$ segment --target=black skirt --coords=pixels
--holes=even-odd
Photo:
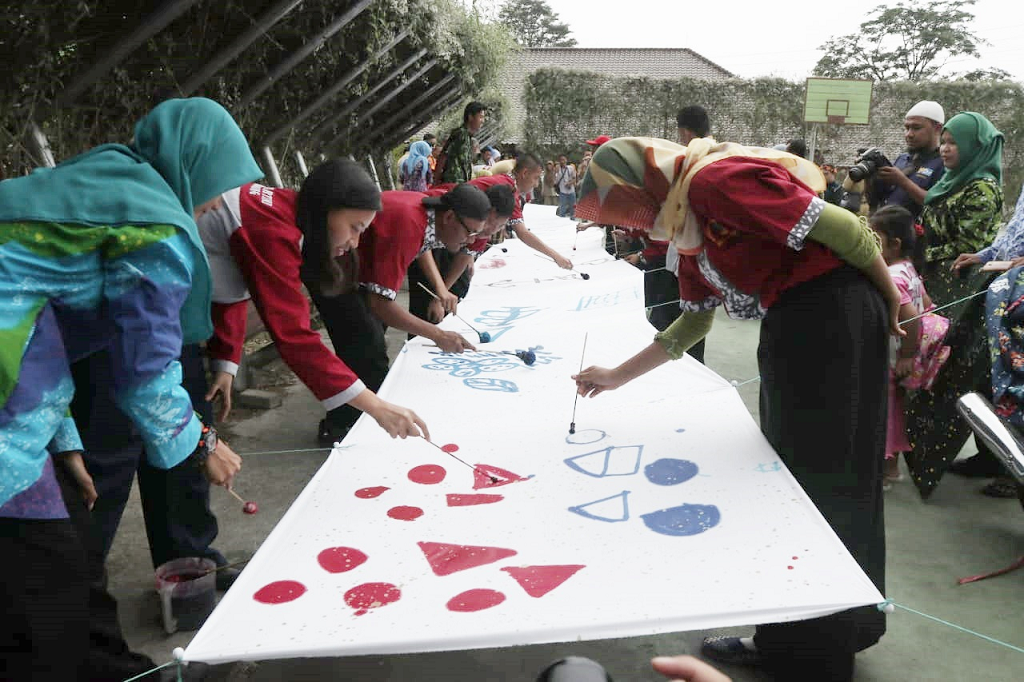
[[[762,432],[869,578],[884,595],[885,543],[881,481],[886,436],[888,363],[888,313],[881,294],[859,270],[846,266],[787,290],[769,310],[762,323],[758,358],[761,375],[760,415]],[[885,631],[885,616],[873,605],[807,621],[759,626],[754,642],[777,679],[843,680],[852,678],[853,654],[876,643]]]

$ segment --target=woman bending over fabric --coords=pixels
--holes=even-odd
[[[208,397],[221,396],[223,420],[231,408],[231,388],[241,357],[245,336],[248,300],[252,300],[285,363],[321,402],[328,412],[347,404],[371,416],[393,437],[429,435],[423,421],[412,411],[381,399],[363,381],[358,363],[348,364],[325,346],[319,333],[311,327],[309,303],[301,287],[307,285],[333,340],[339,318],[346,317],[339,305],[360,306],[360,301],[339,295],[354,290],[357,274],[355,249],[381,209],[381,193],[371,179],[355,162],[343,158],[322,164],[307,177],[299,191],[267,187],[253,182],[223,193],[220,204],[199,220],[199,231],[209,254],[213,279],[213,313],[216,331],[208,346],[215,378]]]
[[[999,229],[1003,197],[1001,188],[1003,135],[981,114],[966,112],[955,116],[946,123],[941,134],[940,151],[945,169],[943,176],[927,193],[921,219],[926,238],[925,265],[921,274],[934,303],[940,307],[985,291],[996,273],[984,272],[971,260],[960,255],[979,253],[994,241]],[[914,392],[907,399],[907,426],[912,448],[906,458],[912,477],[922,497],[928,497],[970,436],[970,426],[956,413],[956,401],[961,395],[973,391],[989,392],[990,364],[984,312],[984,296],[978,296],[941,312],[952,322],[945,341],[952,349],[949,359],[936,378],[931,390]],[[978,451],[984,459],[994,457],[977,438]]]
[[[110,348],[117,406],[131,417],[145,444],[148,459],[155,467],[201,466],[211,482],[228,486],[241,465],[238,456],[200,421],[184,388],[178,359],[183,343],[197,343],[211,335],[209,267],[194,221],[222,191],[262,176],[242,133],[225,109],[208,99],[166,101],[135,125],[133,146],[103,145],[52,168],[0,183],[0,425],[0,553],[6,560],[2,573],[7,599],[0,629],[0,647],[8,679],[122,679],[126,670],[93,668],[95,651],[107,643],[89,642],[93,581],[103,568],[93,564],[87,512],[74,487],[82,488],[91,504],[96,492],[81,460],[81,440],[67,412],[74,388],[68,364],[100,348]]]
[[[816,166],[790,154],[698,139],[686,147],[651,138],[620,138],[599,148],[584,180],[579,215],[599,223],[638,228],[671,243],[680,251],[679,286],[683,314],[640,353],[614,368],[589,367],[575,377],[580,395],[593,396],[616,388],[681,354],[707,334],[719,304],[735,319],[763,319],[758,357],[762,383],[760,419],[762,432],[877,588],[884,592],[885,547],[881,483],[885,440],[889,333],[898,333],[899,297],[872,233],[852,214],[817,197],[825,182]],[[874,606],[805,621],[758,626],[754,639],[706,638],[703,653],[729,663],[763,664],[780,680],[852,680],[855,653],[876,643],[885,630],[885,618]]]

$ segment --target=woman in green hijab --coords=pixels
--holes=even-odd
[[[136,125],[133,147],[105,144],[51,168],[0,183],[0,554],[6,559],[1,578],[10,599],[0,634],[1,642],[20,642],[15,651],[3,651],[10,679],[120,679],[126,675],[82,668],[89,651],[89,572],[86,560],[87,535],[80,520],[96,492],[81,460],[82,443],[67,410],[74,390],[68,363],[107,346],[115,364],[114,388],[119,408],[129,415],[143,438],[150,463],[165,470],[193,459],[214,483],[228,485],[240,466],[240,458],[200,422],[183,387],[179,360],[182,344],[206,339],[211,333],[209,268],[194,220],[226,190],[262,177],[242,132],[226,110],[209,99],[164,101]]]
[[[957,267],[957,257],[964,253],[976,253],[993,242],[999,229],[1003,199],[1001,186],[1003,136],[985,116],[973,112],[965,112],[952,117],[945,125],[941,135],[940,152],[945,168],[944,176],[927,193],[921,219],[925,232],[925,265],[921,274],[936,306],[941,306],[986,290],[996,273],[981,271],[979,266]],[[906,457],[913,480],[923,498],[929,496],[970,435],[970,427],[956,414],[955,401],[966,392],[990,390],[990,362],[984,315],[984,297],[977,296],[943,312],[952,322],[945,342],[952,348],[951,356],[929,391],[922,390],[910,395],[907,404],[907,426],[913,450]],[[978,448],[983,455],[988,453],[979,441]]]

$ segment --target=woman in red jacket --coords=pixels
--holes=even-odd
[[[207,343],[214,377],[207,399],[222,395],[222,420],[231,408],[231,385],[239,365],[244,340],[248,301],[252,299],[283,360],[329,411],[347,405],[371,415],[392,437],[429,436],[424,422],[411,410],[383,401],[361,381],[356,371],[325,346],[319,333],[311,328],[309,303],[302,288],[305,283],[315,300],[354,289],[356,282],[355,248],[381,208],[380,190],[355,162],[343,159],[326,162],[309,175],[299,192],[251,183],[224,193],[218,206],[199,221],[199,229],[210,260],[213,283],[214,337]]]

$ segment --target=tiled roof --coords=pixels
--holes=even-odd
[[[525,119],[525,105],[523,101],[524,82],[528,75],[541,68],[559,68],[576,71],[587,71],[612,76],[642,76],[661,79],[692,78],[717,80],[735,77],[732,73],[688,48],[524,48],[508,61],[498,83],[512,108],[508,115],[510,134],[504,141],[519,141],[522,136],[522,124]]]

